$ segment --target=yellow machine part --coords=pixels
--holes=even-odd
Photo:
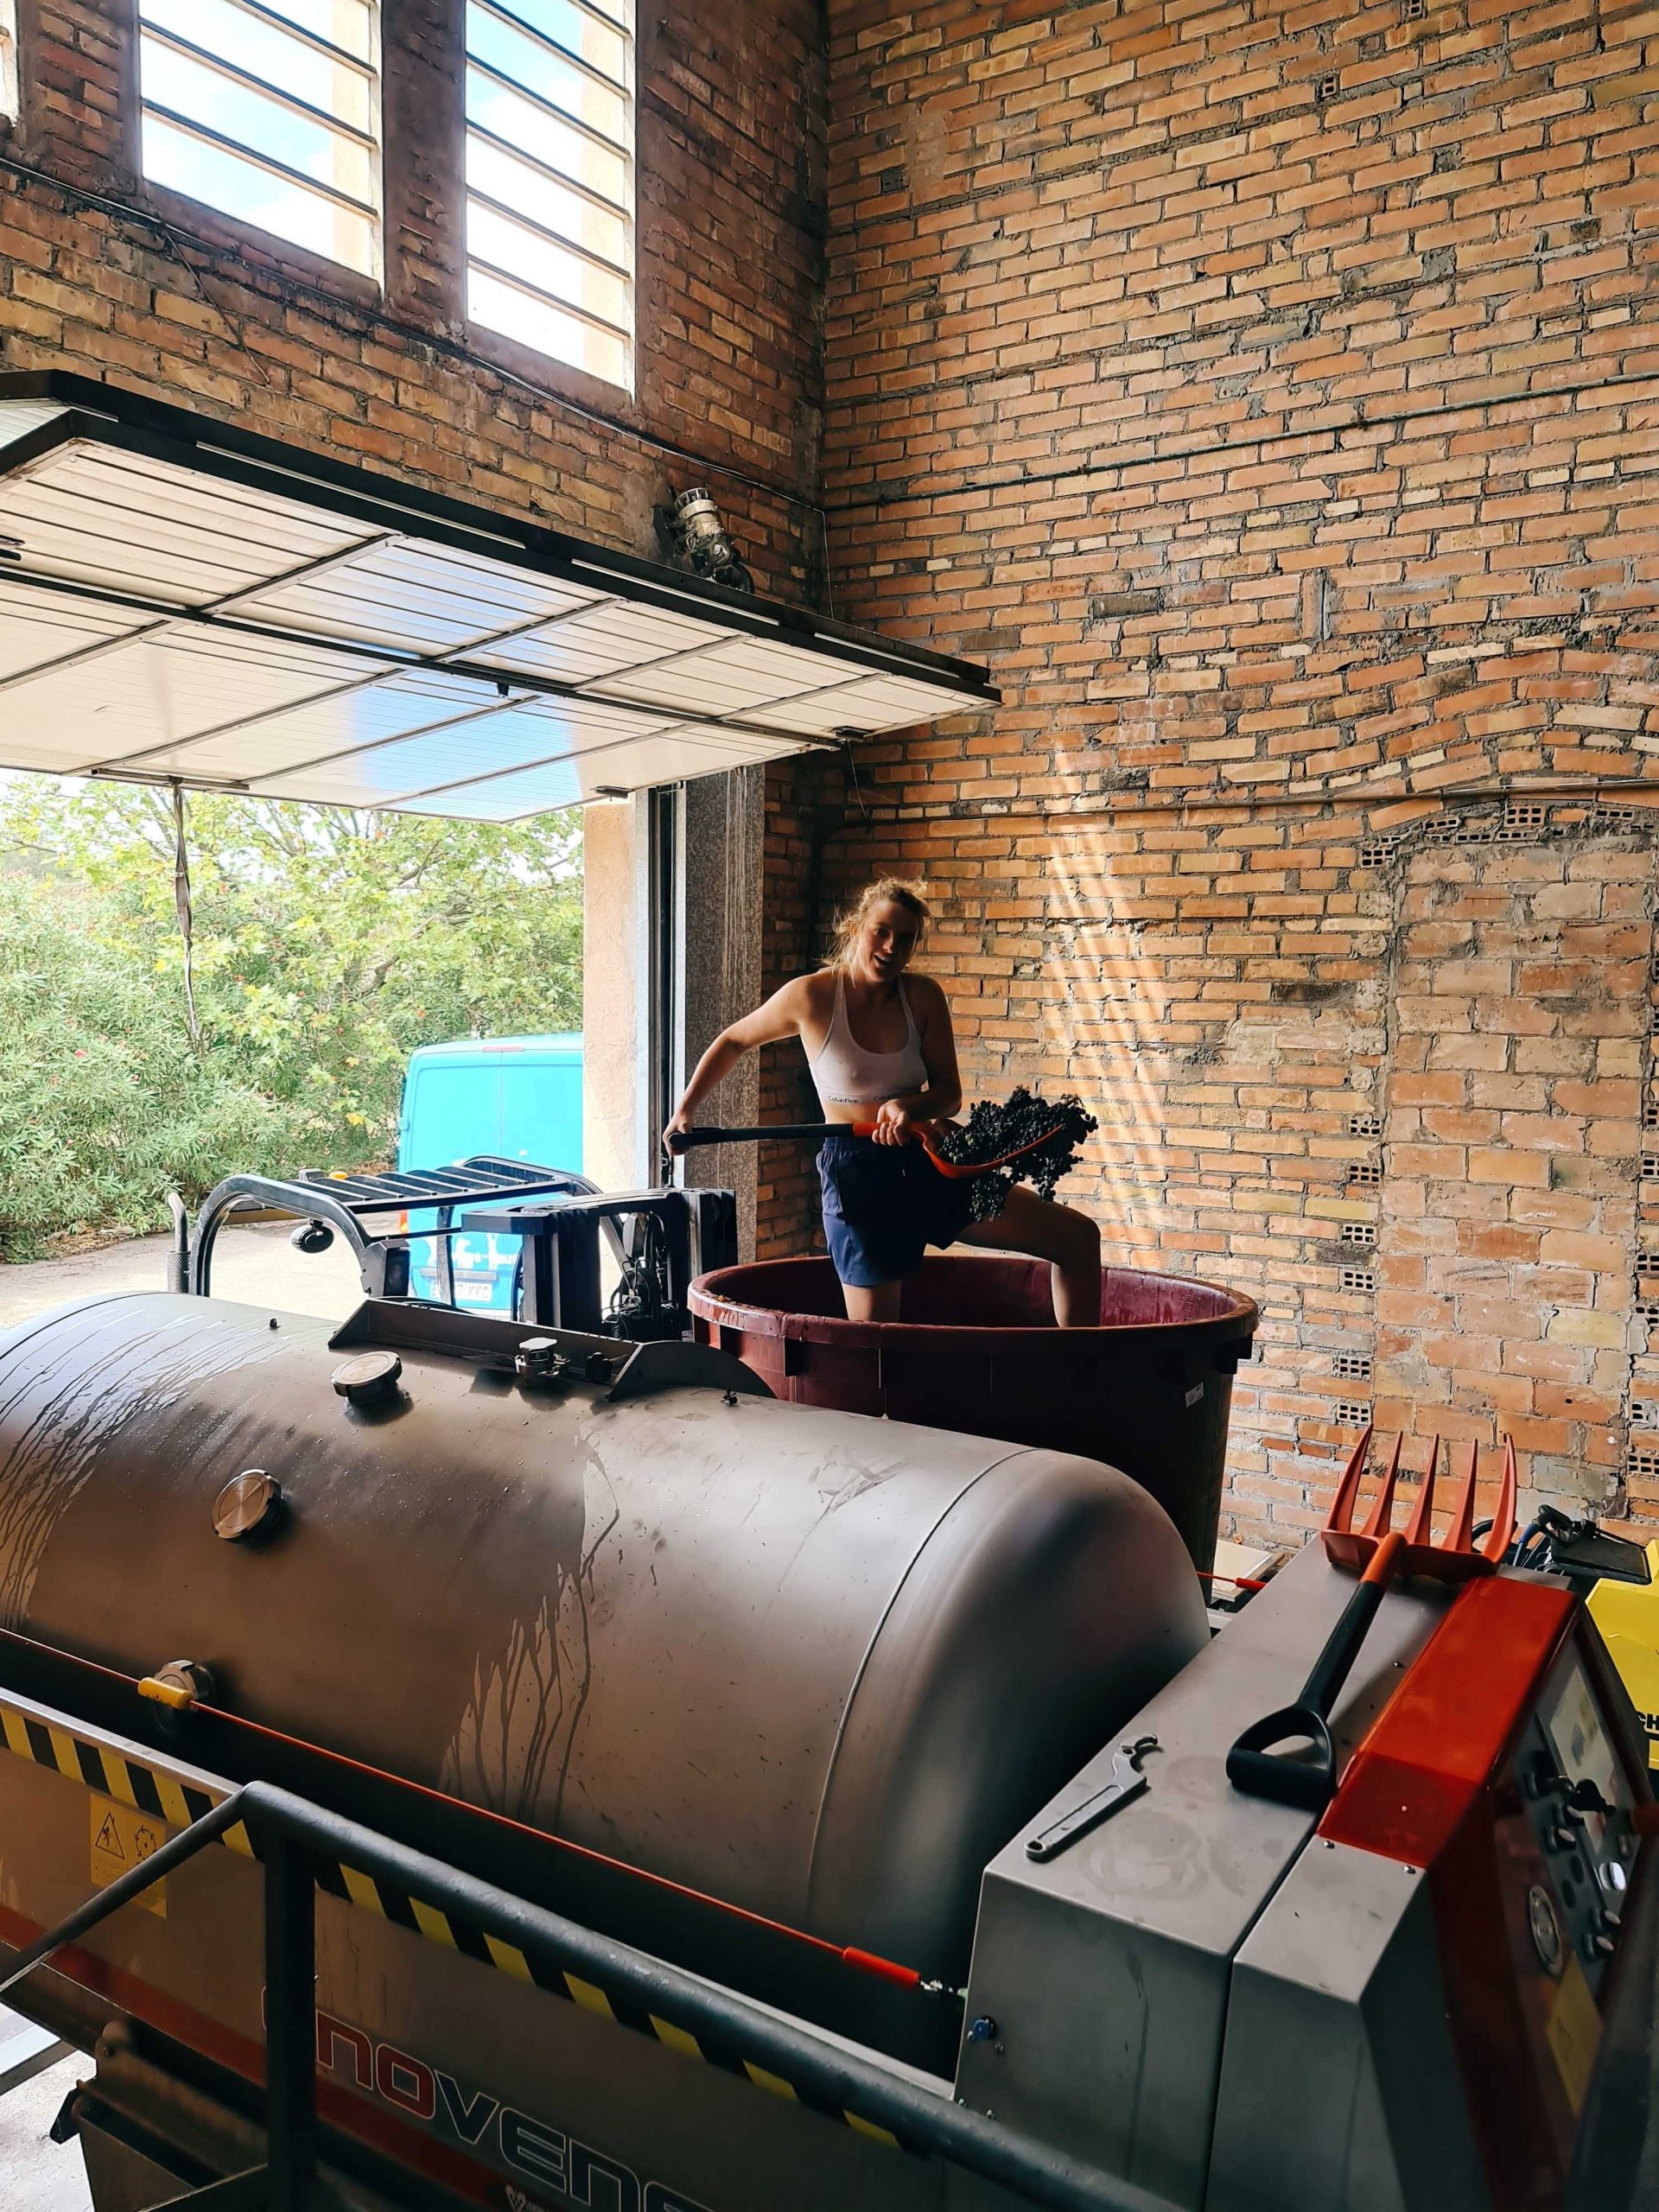
[[[1645,1586],[1605,1579],[1597,1584],[1588,1600],[1589,1609],[1639,1717],[1648,1738],[1649,1768],[1659,1771],[1659,1540],[1645,1547],[1652,1580]]]

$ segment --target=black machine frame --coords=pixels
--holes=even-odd
[[[340,1233],[354,1254],[364,1293],[372,1300],[410,1300],[410,1243],[426,1237],[435,1245],[441,1306],[455,1307],[451,1241],[468,1232],[522,1238],[515,1318],[531,1325],[652,1340],[683,1336],[690,1325],[688,1288],[696,1275],[736,1262],[736,1201],[731,1191],[665,1187],[608,1194],[576,1173],[480,1154],[444,1169],[336,1174],[308,1170],[290,1179],[239,1173],[222,1180],[202,1202],[193,1230],[181,1203],[175,1202],[170,1287],[199,1296],[210,1296],[217,1237],[229,1218],[251,1211],[289,1217],[307,1225],[319,1250]],[[621,1280],[607,1309],[601,1242],[608,1246]],[[430,1217],[411,1225],[411,1213]]]

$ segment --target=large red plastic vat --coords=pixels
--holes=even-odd
[[[702,1275],[689,1294],[696,1339],[734,1352],[782,1397],[1079,1453],[1108,1462],[1145,1486],[1171,1514],[1200,1571],[1214,1565],[1233,1371],[1249,1353],[1258,1316],[1254,1301],[1206,1281],[1122,1268],[1104,1272],[1100,1328],[1059,1331],[1052,1323],[1047,1264],[998,1255],[931,1256],[905,1287],[905,1320],[872,1325],[847,1321],[831,1263],[821,1257],[759,1262]]]

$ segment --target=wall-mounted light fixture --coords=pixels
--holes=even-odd
[[[741,561],[736,544],[723,524],[710,493],[703,487],[691,487],[679,494],[675,502],[673,523],[688,563],[697,575],[732,590],[752,594],[753,588],[752,577]]]

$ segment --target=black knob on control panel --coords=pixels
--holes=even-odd
[[[1522,1778],[1525,1795],[1530,1800],[1536,1802],[1549,1794],[1559,1780],[1553,1763],[1545,1752],[1539,1751],[1533,1753],[1526,1762]]]

